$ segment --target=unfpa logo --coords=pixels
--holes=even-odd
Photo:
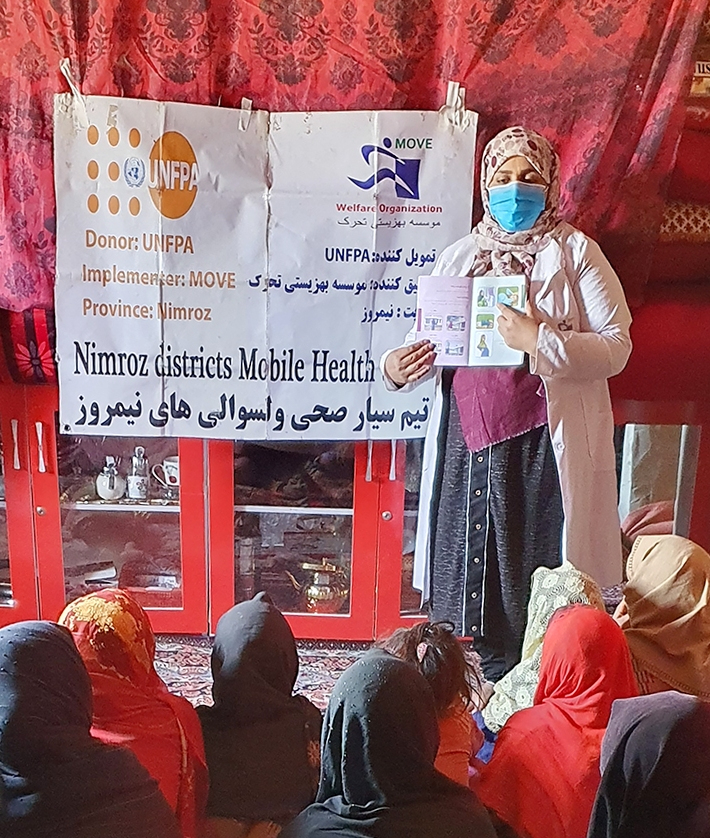
[[[179,132],[171,131],[163,134],[155,143],[150,153],[148,179],[149,192],[154,205],[164,217],[174,219],[182,217],[190,210],[197,195],[199,172],[194,151],[188,140]]]
[[[92,158],[87,164],[87,175],[95,184],[94,191],[88,196],[87,207],[92,214],[98,213],[102,207],[114,216],[127,209],[134,216],[138,216],[143,209],[145,181],[152,203],[165,218],[176,219],[184,216],[192,207],[198,191],[199,171],[194,151],[188,140],[180,133],[173,131],[166,132],[153,143],[146,168],[145,153],[140,153],[145,140],[137,128],[132,128],[123,135],[114,125],[103,134],[96,125],[90,125],[86,133],[87,144],[100,147],[105,143],[111,148],[104,164]],[[106,151],[100,151],[100,157],[106,157]]]
[[[383,165],[367,179],[362,181],[349,177],[350,181],[363,190],[372,189],[375,185],[383,180],[389,179],[394,182],[395,192],[398,198],[419,200],[419,174],[421,159],[401,158],[391,151],[392,140],[386,136],[382,142],[384,147],[371,145],[362,145],[361,152],[365,161],[369,166],[379,161],[379,157],[384,156],[394,161],[394,169]],[[374,152],[376,153],[371,164],[371,158]]]

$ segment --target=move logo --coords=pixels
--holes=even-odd
[[[148,178],[149,194],[154,205],[165,218],[175,219],[182,217],[191,209],[198,192],[199,169],[194,151],[190,143],[180,132],[168,131],[162,135],[155,141],[149,157]]]
[[[377,183],[388,179],[393,181],[396,195],[399,198],[419,200],[419,176],[421,159],[401,158],[391,151],[392,139],[385,137],[382,142],[382,146],[368,145],[362,146],[361,153],[366,163],[371,166],[379,163],[380,155],[393,161],[395,167],[387,166],[380,166],[367,180],[358,180],[349,176],[350,181],[363,190],[372,189]]]

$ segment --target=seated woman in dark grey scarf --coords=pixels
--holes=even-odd
[[[19,623],[0,629],[0,834],[5,838],[147,838],[181,838],[176,819],[154,781],[129,750],[106,745],[91,737],[92,697],[90,678],[68,630],[55,624],[40,621]]]
[[[614,702],[610,721],[603,742],[601,756],[602,777],[590,823],[588,838],[710,838],[710,704],[695,697],[672,691]]]
[[[281,834],[281,838],[443,838],[494,838],[495,833],[487,814],[472,792],[446,778],[433,768],[439,742],[437,718],[433,694],[427,682],[414,666],[380,650],[372,650],[346,671],[336,685],[327,710],[322,741],[321,779],[316,803],[308,807]]]
[[[226,612],[218,622],[212,655],[213,693],[214,707],[198,707],[210,777],[206,838],[242,838],[261,825],[252,835],[260,834],[268,823],[283,825],[314,800],[318,777],[321,712],[303,696],[293,695],[299,664],[295,640],[288,623],[264,592]]]

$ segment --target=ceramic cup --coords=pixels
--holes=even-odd
[[[179,460],[178,456],[172,456],[164,459],[162,463],[156,464],[152,469],[152,473],[155,479],[165,488],[172,489],[179,487]]]

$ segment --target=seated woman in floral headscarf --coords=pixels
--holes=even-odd
[[[121,590],[105,590],[79,598],[67,606],[59,621],[71,631],[76,645],[90,675],[93,697],[93,735],[104,743],[128,747],[158,783],[163,794],[178,818],[184,838],[199,836],[207,796],[208,780],[201,729],[195,710],[188,701],[170,693],[154,668],[155,638],[146,613],[129,594]]]
[[[625,632],[641,694],[649,694],[669,690],[676,690],[710,700],[710,555],[699,546],[684,538],[672,535],[657,535],[637,537],[627,561],[627,582],[624,588],[624,596],[615,616]]]

